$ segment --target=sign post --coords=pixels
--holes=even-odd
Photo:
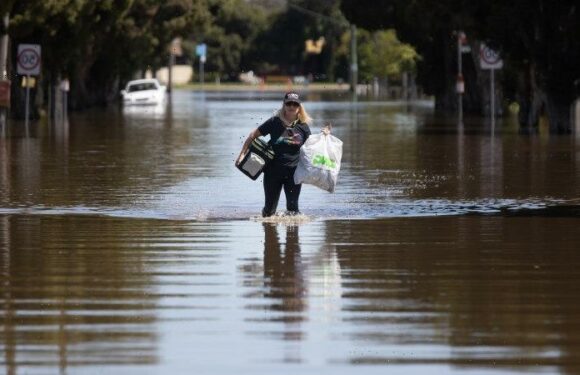
[[[62,91],[63,95],[63,118],[67,118],[68,108],[68,100],[67,102],[68,97],[68,93],[70,90],[70,83],[67,77],[60,82],[59,89]]]
[[[7,11],[0,20],[0,24],[4,30],[0,36],[0,136],[4,136],[4,130],[7,118],[7,112],[10,105],[9,89],[10,85],[10,81],[8,80],[7,69],[8,43],[9,43],[8,31],[9,21],[9,14]]]
[[[28,132],[29,108],[29,103],[31,80],[32,75],[36,76],[40,74],[41,60],[41,49],[40,45],[34,44],[21,44],[18,46],[17,61],[17,73],[26,76],[26,92],[25,115],[25,127]]]
[[[482,69],[490,70],[490,113],[492,126],[492,130],[495,124],[495,69],[503,69],[503,61],[498,53],[482,43],[480,47],[480,65]]]
[[[6,121],[7,114],[7,110],[10,106],[10,85],[12,83],[8,80],[0,80],[0,137],[4,137],[4,132]]]
[[[462,31],[457,31],[457,59],[458,71],[456,83],[456,91],[458,95],[458,113],[459,123],[462,124],[463,122],[463,95],[465,91],[465,85],[462,70],[462,53],[469,53],[471,50],[467,43],[467,39],[466,34]]]
[[[358,73],[358,65],[357,42],[357,30],[356,25],[352,24],[350,26],[350,80],[351,90],[355,98],[357,97]]]
[[[206,62],[206,58],[207,46],[205,43],[201,43],[196,46],[196,55],[199,56],[199,70],[200,82],[203,89],[204,79],[204,63]]]

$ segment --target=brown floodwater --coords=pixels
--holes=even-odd
[[[171,101],[162,107],[112,108],[71,115],[66,125],[13,123],[0,138],[0,368],[7,374],[371,374],[524,373],[575,374],[580,372],[580,183],[580,139],[574,135],[522,134],[510,117],[491,126],[483,119],[467,118],[461,127],[454,120],[435,117],[431,102],[400,103],[353,100],[346,94],[306,94],[306,106],[315,120],[315,132],[325,120],[334,123],[333,134],[344,141],[343,164],[334,195],[305,185],[301,198],[302,217],[294,221],[282,217],[264,222],[258,218],[263,199],[261,183],[244,177],[232,164],[246,135],[280,106],[279,93],[200,93],[176,90]]]

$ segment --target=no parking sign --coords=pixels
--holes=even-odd
[[[41,46],[36,44],[21,44],[18,46],[17,63],[17,73],[21,75],[39,75],[41,66]]]

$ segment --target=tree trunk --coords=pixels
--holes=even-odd
[[[455,90],[455,82],[457,71],[456,63],[454,64],[455,58],[453,39],[446,33],[439,33],[437,36],[437,41],[433,46],[433,62],[435,66],[431,69],[431,74],[435,74],[429,79],[433,80],[433,86],[435,98],[435,110],[438,112],[455,112],[458,108],[457,94]]]
[[[520,104],[519,121],[522,130],[527,131],[537,131],[539,120],[542,115],[547,115],[548,120],[550,127],[550,133],[571,133],[571,128],[570,113],[573,100],[564,96],[560,93],[556,93],[546,90],[539,85],[536,79],[537,75],[535,66],[532,64],[526,69],[526,73],[519,79],[518,98],[518,103]]]
[[[550,93],[546,94],[546,107],[550,129],[550,133],[555,133],[562,134],[571,132],[570,114],[572,103],[567,101],[566,99]]]
[[[517,99],[520,106],[518,117],[519,122],[522,130],[528,132],[536,132],[540,117],[544,111],[545,105],[545,93],[539,89],[536,80],[536,71],[535,66],[531,63],[521,75],[518,81]]]

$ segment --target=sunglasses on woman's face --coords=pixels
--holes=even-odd
[[[297,107],[300,105],[298,103],[294,102],[288,102],[284,104],[287,106],[290,107],[292,106]]]

